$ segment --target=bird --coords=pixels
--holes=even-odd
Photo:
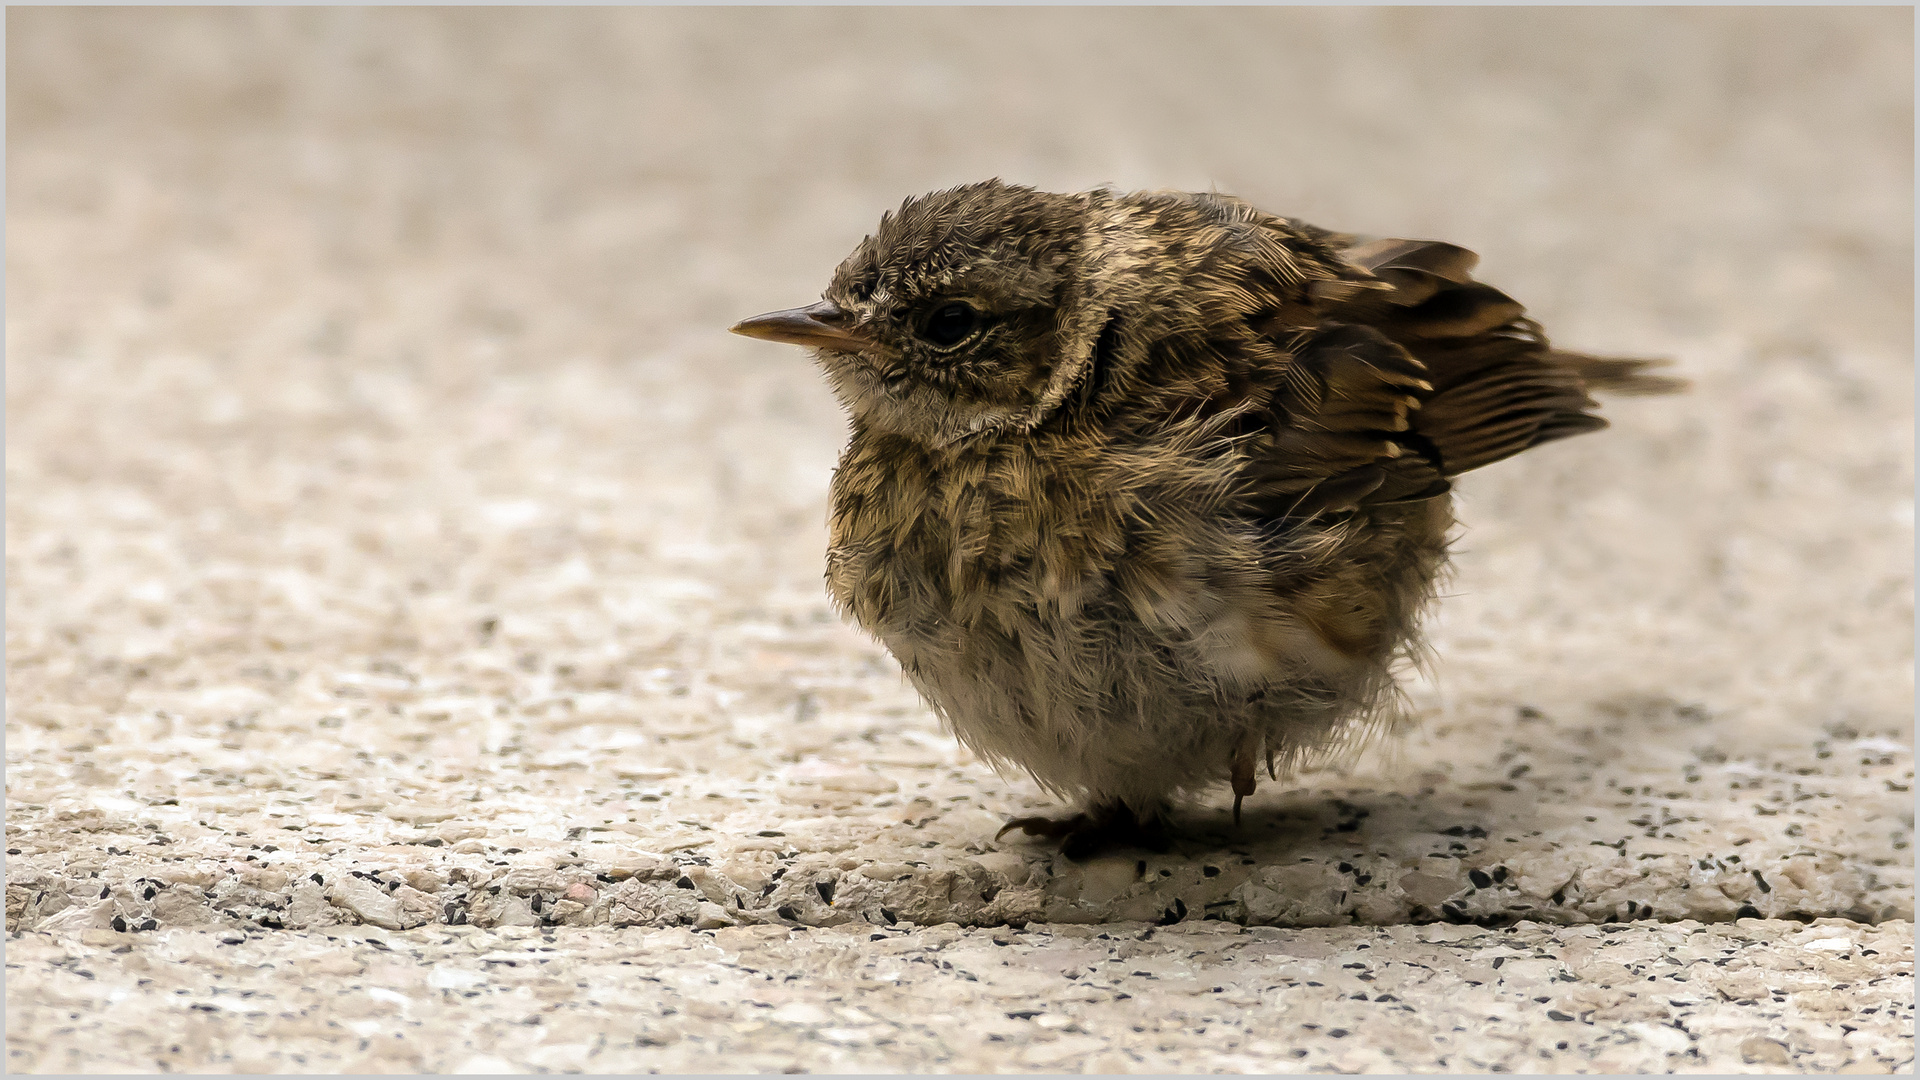
[[[831,479],[826,585],[839,611],[879,640],[954,736],[1002,774],[1022,768],[1072,812],[1012,819],[1001,829],[1057,841],[1072,861],[1124,846],[1167,850],[1174,808],[1226,785],[1236,823],[1262,763],[1270,781],[1405,715],[1395,679],[1425,654],[1419,624],[1447,561],[1453,478],[1543,443],[1606,427],[1590,391],[1654,394],[1681,388],[1652,362],[1559,351],[1511,297],[1471,276],[1478,256],[1450,243],[1344,234],[1264,212],[1232,195],[1176,191],[1052,193],[994,179],[906,199],[837,267],[819,302],[741,320],[733,333],[809,348],[849,418],[849,439]]]

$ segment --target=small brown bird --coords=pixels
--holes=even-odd
[[[907,200],[839,266],[820,303],[743,320],[734,333],[811,347],[851,418],[851,438],[833,480],[827,583],[840,608],[882,641],[960,740],[997,767],[1017,765],[1082,809],[1065,819],[1017,818],[1002,829],[1063,838],[1070,859],[1122,842],[1161,846],[1172,801],[1225,781],[1235,794],[1234,820],[1263,760],[1270,777],[1394,712],[1393,668],[1420,647],[1416,622],[1447,556],[1450,478],[1547,441],[1605,427],[1587,391],[1664,392],[1677,383],[1645,372],[1646,363],[1555,351],[1516,301],[1471,277],[1472,252],[1437,241],[1365,240],[1264,213],[1231,196],[1171,192],[1050,194],[993,180]]]

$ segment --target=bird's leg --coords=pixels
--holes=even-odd
[[[1015,828],[1029,835],[1063,840],[1062,853],[1069,860],[1078,862],[1110,848],[1134,846],[1162,852],[1169,846],[1164,826],[1157,814],[1142,819],[1123,803],[1109,803],[1095,806],[1084,812],[1066,818],[1026,817],[1009,820],[996,835],[996,841]]]
[[[1241,819],[1241,803],[1245,797],[1254,793],[1256,786],[1254,769],[1257,737],[1250,734],[1242,739],[1233,756],[1230,775],[1232,788],[1235,794],[1233,817],[1235,828],[1239,826]],[[1271,771],[1271,756],[1268,764]]]

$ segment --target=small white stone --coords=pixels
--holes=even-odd
[[[390,930],[402,929],[401,903],[387,891],[358,876],[341,874],[331,882],[328,888],[327,899],[337,906],[351,912],[362,921]]]
[[[434,967],[427,975],[426,982],[429,987],[445,990],[463,990],[484,984],[488,981],[487,975],[479,971],[442,964]]]
[[[811,1025],[819,1025],[831,1023],[833,1018],[825,1009],[812,1003],[795,1001],[784,1004],[768,1015],[770,1019],[783,1023]]]

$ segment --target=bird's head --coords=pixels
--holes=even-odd
[[[1105,318],[1086,272],[1089,223],[1104,193],[1059,196],[994,180],[935,193],[906,201],[838,267],[820,303],[746,319],[732,328],[737,334],[812,347],[834,389],[859,424],[941,446],[981,431],[1037,424],[1068,394],[1086,366]]]

